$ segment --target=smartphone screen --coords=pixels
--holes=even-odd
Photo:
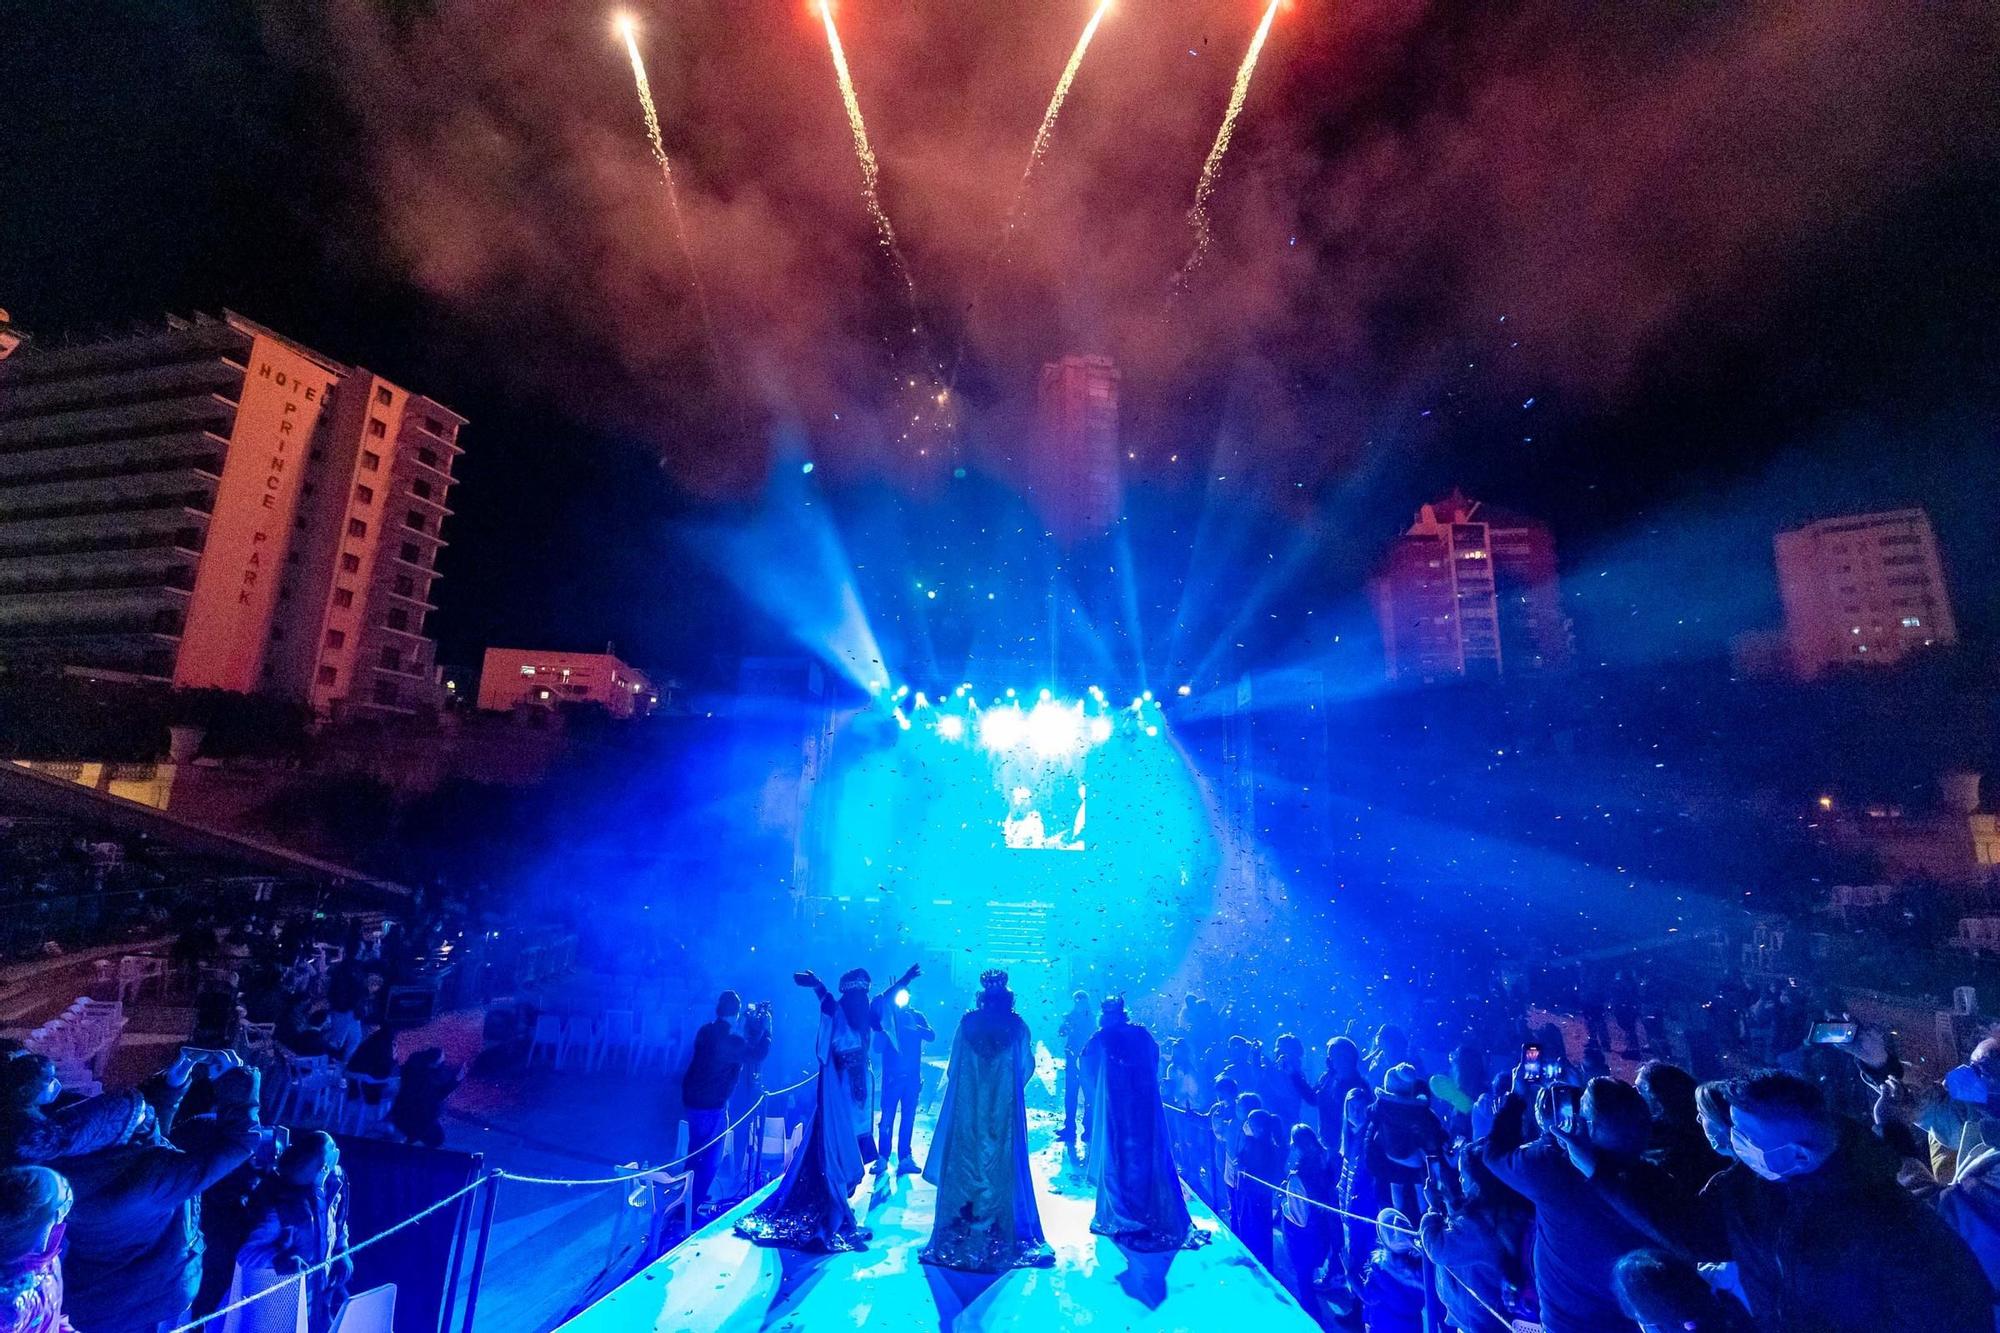
[[[1851,1022],[1815,1022],[1809,1037],[1809,1044],[1843,1046],[1853,1044],[1858,1034],[1858,1024]]]

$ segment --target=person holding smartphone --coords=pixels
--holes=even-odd
[[[200,1195],[248,1160],[263,1140],[258,1120],[259,1075],[231,1053],[184,1048],[175,1060],[141,1089],[150,1110],[124,1144],[50,1163],[70,1178],[77,1200],[68,1225],[67,1309],[76,1325],[96,1333],[140,1333],[185,1322],[199,1287],[205,1244],[200,1224]],[[208,1115],[179,1120],[180,1107],[198,1075],[212,1085],[214,1110]]]
[[[1528,1199],[1535,1207],[1534,1280],[1547,1333],[1595,1333],[1627,1324],[1611,1291],[1616,1261],[1632,1250],[1662,1244],[1662,1237],[1691,1238],[1694,1227],[1691,1205],[1666,1173],[1642,1158],[1650,1140],[1651,1121],[1644,1101],[1634,1087],[1599,1077],[1580,1090],[1568,1084],[1537,1084],[1518,1069],[1512,1090],[1499,1108],[1481,1159],[1494,1176]],[[1534,1096],[1533,1114],[1541,1135],[1530,1138],[1528,1093]]]

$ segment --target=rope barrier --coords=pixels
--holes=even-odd
[[[1345,1210],[1276,1185],[1253,1174],[1239,1171],[1239,1176],[1270,1189],[1275,1193],[1343,1217],[1372,1225],[1380,1229],[1406,1235],[1421,1241],[1420,1231]],[[1476,1289],[1434,1256],[1426,1254],[1438,1267],[1448,1273],[1474,1301],[1500,1322],[1502,1327],[1511,1331],[1514,1326],[1513,1321],[1486,1302]]]
[[[792,1085],[762,1092],[736,1120],[727,1125],[711,1139],[678,1158],[656,1166],[649,1166],[612,1176],[582,1179],[529,1176],[498,1169],[493,1174],[499,1178],[524,1184],[563,1187],[592,1187],[628,1183],[682,1166],[725,1139],[735,1129],[751,1118],[767,1099],[788,1094],[810,1083],[820,1075],[815,1071]]]
[[[792,1085],[762,1092],[744,1113],[712,1139],[672,1162],[613,1177],[579,1180],[527,1176],[493,1168],[460,1189],[440,1199],[415,1214],[309,1268],[284,1276],[280,1281],[170,1331],[174,1333],[192,1333],[239,1310],[326,1271],[355,1254],[410,1227],[478,1189],[503,1179],[521,1183],[563,1186],[586,1186],[622,1183],[681,1165],[719,1142],[757,1111],[766,1100],[794,1092],[818,1078],[817,1070]]]
[[[171,1333],[193,1333],[210,1323],[296,1284],[302,1284],[310,1277],[329,1270],[349,1257],[419,1222],[487,1184],[499,1173],[488,1172],[415,1214],[313,1266],[285,1276],[281,1281],[172,1330]]]

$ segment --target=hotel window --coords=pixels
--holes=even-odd
[[[337,678],[337,669],[330,665],[321,665],[317,671],[317,680],[320,685],[333,685]]]
[[[377,404],[386,406],[391,404],[393,400],[392,392],[386,387],[378,385],[375,390],[375,400]]]
[[[381,461],[380,455],[372,451],[363,451],[361,455],[361,470],[373,472],[379,470]]]
[[[416,531],[424,531],[426,522],[425,516],[421,512],[414,510],[409,510],[406,515],[405,526]]]
[[[421,564],[421,553],[417,545],[410,543],[403,543],[400,552],[400,558],[406,562],[416,564]]]
[[[443,437],[446,432],[446,425],[440,420],[433,417],[425,417],[425,426],[433,434]]]
[[[390,670],[398,670],[401,666],[401,660],[397,649],[393,647],[385,647],[380,651],[379,663],[382,668]]]
[[[346,530],[349,536],[357,538],[365,538],[368,531],[367,524],[362,519],[350,517]]]
[[[371,504],[374,497],[374,492],[372,488],[365,485],[357,485],[355,492],[356,502],[363,505]]]
[[[340,558],[340,567],[343,572],[351,573],[358,572],[360,568],[360,559],[358,555],[351,553],[343,553]]]
[[[409,597],[414,595],[414,581],[409,575],[397,575],[394,580],[393,589],[396,595]]]
[[[344,646],[345,636],[344,631],[336,629],[329,629],[326,636],[326,647],[330,649],[338,649]]]
[[[396,686],[393,682],[379,681],[374,685],[374,698],[376,703],[388,706],[397,706],[400,702],[399,694]]]
[[[434,450],[427,449],[419,449],[418,453],[419,461],[428,466],[438,467],[438,457]]]
[[[379,419],[370,417],[368,424],[368,435],[375,438],[386,438],[386,424]]]
[[[386,614],[385,622],[390,629],[397,630],[408,630],[408,612],[404,609],[399,607],[390,609]]]
[[[412,482],[412,493],[419,498],[429,499],[432,494],[431,484],[426,481],[419,479]]]
[[[336,588],[333,597],[334,606],[345,608],[352,606],[354,595],[352,590],[347,588]]]

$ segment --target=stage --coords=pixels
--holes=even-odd
[[[856,1207],[865,1201],[874,1238],[866,1252],[817,1257],[759,1247],[735,1235],[732,1224],[772,1187],[730,1211],[561,1327],[568,1333],[736,1333],[865,1329],[904,1333],[985,1333],[1083,1328],[1108,1332],[1254,1328],[1259,1333],[1318,1333],[1312,1320],[1198,1200],[1189,1200],[1197,1225],[1217,1233],[1209,1246],[1167,1255],[1129,1253],[1089,1231],[1094,1195],[1087,1179],[1064,1170],[1063,1147],[1054,1141],[1055,1118],[1045,1111],[1030,1110],[1030,1140],[1038,1145],[1033,1161],[1041,1218],[1057,1259],[1055,1267],[988,1276],[927,1267],[917,1260],[931,1229],[935,1190],[915,1175],[878,1189],[873,1177],[861,1188]],[[931,1127],[920,1122],[917,1154],[921,1161]]]

